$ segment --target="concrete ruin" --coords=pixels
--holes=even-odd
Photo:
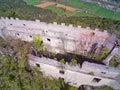
[[[47,58],[43,57],[40,58],[32,55],[28,55],[29,62],[31,66],[36,66],[40,67],[41,72],[45,75],[50,77],[59,78],[63,78],[65,82],[76,87],[78,87],[82,85],[98,86],[102,86],[106,85],[111,87],[115,89],[115,90],[119,90],[120,88],[120,69],[116,68],[103,65],[101,65],[93,63],[85,62],[84,62],[81,67],[79,64],[75,66],[71,66],[66,63],[67,64],[62,64],[59,62],[52,59]]]
[[[108,64],[109,61],[112,57],[114,54],[116,57],[120,57],[120,50],[118,47],[112,48],[114,47],[114,43],[117,39],[118,43],[120,40],[113,34],[111,34],[106,31],[99,31],[98,29],[92,30],[89,27],[85,28],[80,27],[82,26],[75,27],[71,24],[67,26],[64,23],[60,24],[55,23],[57,22],[51,23],[40,22],[39,20],[34,21],[20,20],[17,17],[16,19],[10,18],[10,19],[6,17],[6,18],[1,17],[0,20],[0,36],[4,38],[9,37],[16,39],[20,39],[26,41],[32,41],[33,39],[33,35],[40,35],[43,41],[44,45],[44,50],[54,53],[64,53],[69,52],[71,53],[84,55],[87,54],[92,51],[96,53],[101,49],[101,45],[106,47],[111,51],[107,57],[104,61],[105,64]],[[85,62],[82,65],[82,69],[80,66],[76,66],[72,67],[68,65],[62,65],[64,66],[65,76],[60,73],[61,68],[59,62],[48,59],[44,57],[43,58],[39,58],[34,56],[30,56],[30,64],[35,67],[36,63],[40,64],[41,69],[43,73],[46,73],[46,75],[50,75],[54,77],[61,77],[65,79],[65,82],[69,83],[71,85],[78,87],[81,85],[85,85],[98,86],[104,85],[113,86],[113,88],[118,89],[116,90],[120,89],[120,84],[119,79],[120,73],[120,69],[110,67],[93,63]]]
[[[82,26],[75,27],[71,24],[68,26],[67,26],[63,23],[60,25],[55,22],[53,23],[48,23],[48,24],[44,22],[40,22],[39,20],[33,21],[19,20],[17,17],[16,19],[10,18],[11,19],[1,17],[0,22],[0,36],[4,37],[9,36],[13,38],[19,38],[26,41],[32,41],[33,39],[33,35],[40,35],[43,40],[44,44],[44,49],[46,49],[48,51],[56,53],[60,53],[71,52],[77,54],[81,54],[91,52],[89,51],[94,50],[94,52],[96,52],[100,50],[102,45],[106,47],[110,50],[112,49],[114,41],[116,41],[117,38],[116,37],[114,34],[111,34],[106,31],[101,32],[101,31],[97,30],[99,29],[91,30],[89,27],[85,28],[80,27]],[[120,57],[119,53],[115,53],[117,54],[115,55]],[[120,49],[117,51],[120,52]]]

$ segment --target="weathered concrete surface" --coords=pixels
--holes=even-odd
[[[33,21],[19,20],[18,18],[16,19],[10,18],[12,19],[5,18],[1,18],[0,21],[0,36],[5,36],[3,37],[10,36],[13,38],[19,38],[26,41],[31,41],[33,40],[32,36],[35,34],[39,34],[42,38],[44,43],[44,49],[48,50],[48,51],[56,53],[60,53],[71,52],[77,54],[82,54],[90,52],[91,50],[95,50],[95,52],[99,51],[101,46],[101,45],[105,46],[110,49],[113,47],[113,44],[116,39],[117,39],[115,35],[113,33],[112,35],[106,31],[102,32],[97,29],[95,30],[91,30],[89,27],[85,28],[81,28],[81,26],[75,27],[74,28],[72,24],[68,25],[70,26],[65,26],[65,24],[63,23],[60,25],[54,22],[52,25],[51,23],[47,24],[43,22],[38,21],[40,20]],[[120,57],[120,48],[117,53],[115,55]]]
[[[58,62],[54,60],[48,58],[42,57],[40,58],[32,55],[28,55],[28,59],[31,66],[38,66],[39,64],[40,68],[40,69],[43,73],[44,74],[48,76],[52,76],[53,77],[58,78],[60,77],[65,79],[63,80],[67,83],[76,87],[79,87],[81,85],[100,86],[107,85],[114,88],[115,90],[119,90],[120,88],[120,69],[112,67],[104,66],[106,65],[101,65],[93,63],[85,62],[82,64],[82,68],[80,68],[80,65],[72,66],[71,66],[67,64],[61,66],[61,63]]]
[[[65,26],[65,24],[63,22],[60,26],[56,23],[50,24],[52,23],[47,24],[38,20],[34,21],[29,21],[16,19],[10,18],[12,19],[5,18],[1,18],[0,21],[0,36],[4,37],[4,38],[9,36],[12,38],[16,39],[18,38],[25,41],[32,41],[33,39],[33,35],[37,35],[39,34],[43,40],[44,44],[44,49],[55,53],[62,53],[71,52],[77,54],[81,54],[88,53],[92,50],[96,50],[94,51],[96,52],[100,49],[101,45],[105,46],[109,49],[111,49],[113,46],[114,41],[117,39],[115,35],[111,34],[113,35],[110,34],[106,31],[102,32],[96,29],[97,30],[92,30],[89,28],[81,28],[81,26],[75,27],[72,26],[74,25]],[[61,65],[59,62],[48,59],[44,57],[43,58],[39,58],[34,56],[29,55],[30,63],[32,65],[36,65],[36,63],[40,64],[41,69],[44,74],[46,75],[50,75],[57,78],[60,77],[65,79],[65,82],[69,83],[71,85],[78,87],[81,85],[88,85],[97,86],[106,85],[111,86],[117,90],[119,90],[120,88],[120,70],[115,68],[107,67],[109,66],[100,65],[92,63],[84,62],[81,69],[79,65],[72,67],[68,65],[63,65],[61,69]],[[118,51],[115,55],[120,57],[120,53],[119,55],[120,50],[118,50]],[[64,74],[63,72],[64,70]]]

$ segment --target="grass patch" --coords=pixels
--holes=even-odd
[[[75,12],[65,11],[64,9],[56,7],[57,6],[53,5],[51,6],[45,7],[45,9],[47,9],[51,10],[55,12],[59,15],[67,14],[65,15],[69,16],[93,16],[83,12]]]
[[[89,14],[94,15],[101,17],[113,19],[118,20],[120,20],[120,12],[115,12],[101,7],[91,3],[87,2],[83,2],[80,0],[69,0],[69,2],[65,3],[63,3],[63,4],[77,8],[83,10],[83,11],[87,11]]]
[[[76,16],[89,16],[93,17],[94,16],[86,13],[80,12],[76,12]]]
[[[69,0],[69,2],[65,2],[63,3],[62,1],[62,4],[77,8],[78,9],[82,10],[79,12],[75,11],[77,12],[64,11],[64,9],[60,8],[58,8],[54,5],[46,7],[44,8],[47,9],[51,10],[55,12],[59,15],[67,14],[65,15],[70,16],[97,16],[101,17],[108,18],[116,20],[120,20],[120,12],[116,12],[103,8],[92,3],[86,2],[84,2],[80,0]],[[36,5],[41,3],[41,0],[23,0],[29,5]],[[85,13],[86,12],[88,13]]]
[[[27,4],[28,5],[36,5],[41,3],[41,0],[24,0]]]
[[[50,6],[44,8],[47,9],[51,10],[55,12],[59,15],[60,15],[64,14],[64,10],[60,8],[58,8],[54,5]]]

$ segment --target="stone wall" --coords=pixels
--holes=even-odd
[[[31,66],[36,66],[40,67],[41,72],[45,75],[51,77],[51,76],[55,78],[59,78],[60,77],[65,79],[63,80],[67,83],[76,87],[79,87],[81,85],[100,86],[106,85],[112,87],[116,90],[119,90],[120,88],[120,69],[112,67],[104,66],[106,65],[101,65],[93,63],[85,62],[81,65],[83,66],[78,65],[74,66],[71,66],[67,64],[62,64],[59,62],[55,61],[55,60],[43,57],[40,58],[32,55],[28,55],[28,59]]]
[[[75,27],[71,24],[68,26],[67,26],[63,23],[60,25],[55,22],[53,23],[48,23],[40,22],[39,20],[33,21],[19,20],[17,17],[16,19],[10,18],[11,19],[1,17],[0,22],[0,35],[6,37],[6,36],[10,36],[13,38],[19,38],[26,41],[32,41],[33,38],[32,38],[34,34],[38,34],[42,37],[44,44],[44,49],[48,50],[48,51],[56,53],[60,53],[71,52],[77,54],[81,54],[90,52],[91,50],[95,50],[96,53],[100,48],[102,46],[100,45],[107,46],[107,48],[111,49],[115,40],[117,39],[115,35],[112,35],[106,31],[101,32],[101,31],[97,30],[99,29],[91,30],[89,27],[85,28],[80,27],[82,26]]]
[[[39,34],[43,40],[44,44],[44,49],[45,49],[51,52],[57,53],[61,53],[70,52],[78,54],[85,53],[87,53],[91,51],[91,49],[96,51],[94,52],[96,52],[100,49],[101,45],[105,46],[110,49],[111,49],[113,45],[115,40],[117,40],[116,36],[113,33],[112,35],[106,31],[101,32],[98,29],[92,30],[88,27],[86,28],[82,28],[81,26],[75,27],[71,24],[69,26],[65,26],[64,22],[60,25],[54,22],[55,23],[48,23],[40,22],[39,20],[33,21],[19,20],[17,17],[16,19],[10,18],[12,19],[5,18],[1,18],[0,21],[0,36],[4,37],[5,38],[9,36],[16,39],[19,38],[22,40],[28,41],[32,41],[33,39],[33,35],[35,35]],[[114,86],[112,87],[118,90],[118,87],[120,90],[119,80],[120,72],[118,69],[107,67],[109,66],[104,66],[96,64],[85,62],[83,64],[81,69],[80,66],[78,66],[72,67],[68,65],[65,65],[61,68],[60,64],[56,61],[51,60],[53,61],[48,62],[49,60],[45,58],[40,58],[31,56],[30,63],[32,65],[40,64],[41,69],[44,74],[45,72],[45,75],[50,75],[54,77],[60,77],[65,79],[65,83],[66,82],[77,87],[78,87],[81,85],[86,85],[99,86],[103,85]],[[116,55],[119,55],[120,49],[117,54],[116,52]],[[60,71],[64,69],[64,71]]]

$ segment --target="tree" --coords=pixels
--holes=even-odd
[[[70,62],[71,67],[72,66],[75,66],[77,64],[77,60],[76,59],[72,59]]]
[[[37,50],[42,51],[44,46],[43,44],[42,37],[41,39],[40,35],[33,35],[33,41],[34,45]]]
[[[65,64],[65,60],[63,59],[62,58],[59,62],[62,64]]]
[[[13,52],[14,50],[14,54],[12,56],[8,55],[7,54],[7,53],[3,56],[0,55],[0,88],[7,90],[39,90],[77,90],[76,88],[72,89],[74,87],[70,86],[69,85],[64,83],[61,86],[61,81],[58,79],[54,79],[56,78],[49,79],[48,77],[44,77],[42,73],[40,72],[40,68],[38,69],[37,67],[37,69],[33,67],[32,69],[32,67],[28,69],[25,67],[27,67],[26,64],[28,64],[27,55],[27,54],[32,52],[30,52],[31,47],[33,48],[32,44],[28,42],[17,40],[12,40],[6,39],[6,41],[2,40],[0,40],[0,42],[5,42],[6,48],[7,50],[11,50],[11,48]],[[40,40],[40,39],[36,37],[37,38],[35,42],[41,41]],[[64,59],[62,59],[61,62],[64,63],[65,63]],[[63,89],[60,88],[62,87]],[[70,87],[71,89],[69,89]]]

